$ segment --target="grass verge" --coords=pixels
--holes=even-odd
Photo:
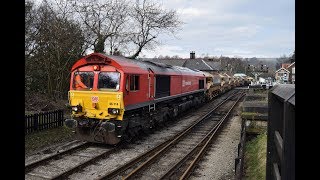
[[[250,119],[248,118],[253,119],[257,116],[261,114],[257,112],[241,112],[241,117],[243,118]]]
[[[246,133],[261,134],[266,133],[267,129],[267,122],[265,121],[257,121],[259,120],[253,121],[247,120],[248,124],[246,128]]]
[[[262,180],[266,178],[266,167],[267,137],[267,133],[265,132],[248,142],[246,142],[244,158],[245,165],[244,169],[244,176],[246,180],[256,180],[260,179]]]
[[[28,154],[32,152],[37,151],[41,149],[54,144],[57,143],[65,142],[73,139],[74,137],[74,133],[72,133],[72,129],[63,126],[61,127],[55,128],[42,131],[33,133],[28,135],[25,135],[25,153]]]
[[[253,92],[253,94],[267,94],[268,92],[268,90],[262,89],[254,89]]]

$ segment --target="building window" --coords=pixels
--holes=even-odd
[[[139,90],[139,75],[130,75],[130,91],[135,91]]]

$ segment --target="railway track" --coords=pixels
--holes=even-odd
[[[114,152],[118,147],[112,147],[85,142],[66,150],[53,155],[25,165],[25,177],[28,178],[57,179],[61,179],[65,178],[71,174],[97,161],[102,158],[106,158],[106,157]],[[69,167],[62,167],[60,171],[55,167],[59,167],[62,161],[65,165],[67,162],[72,162],[75,158],[76,156],[79,162],[73,166]],[[41,172],[46,172],[50,174],[41,175]],[[38,169],[38,171],[34,172],[32,171]],[[68,158],[72,156],[74,158]],[[69,164],[74,164],[73,162]]]
[[[67,154],[70,154],[75,151],[88,147],[91,144],[87,142],[82,142],[84,143],[79,144],[68,149],[63,151],[61,151],[55,154],[41,159],[27,164],[25,166],[25,173],[27,173],[31,171],[33,169],[40,166],[45,164],[54,159],[58,159]]]
[[[98,179],[112,179],[121,177],[121,179],[184,179],[188,177],[196,164],[209,146],[214,138],[216,133],[222,125],[236,104],[244,94],[243,93],[234,94],[223,101],[203,116],[187,129],[147,152],[141,155],[122,166],[109,173],[99,177]]]
[[[65,179],[71,175],[80,171],[86,167],[97,162],[102,159],[107,159],[108,156],[112,154],[117,150],[121,149],[121,146],[115,147],[109,147],[101,145],[100,146],[90,143],[83,143],[67,150],[62,151],[56,154],[42,159],[32,163],[27,164],[25,167],[25,178],[28,179]],[[123,168],[127,170],[130,168],[123,166],[105,175],[100,176],[100,179],[109,179],[113,177],[119,176],[119,173],[124,172]],[[156,148],[146,153],[145,158],[150,156],[156,154],[159,149],[167,146],[168,141],[161,144]],[[207,117],[212,116],[212,112],[216,110],[225,103],[232,97],[235,96],[235,92],[226,99],[204,116]],[[137,160],[143,156],[143,155],[126,164],[132,164],[131,166],[136,163],[143,162],[141,159]],[[194,132],[194,137],[198,137],[198,140],[194,140],[199,142],[204,133],[198,132],[198,134]],[[182,137],[185,131],[178,133],[177,137]],[[208,124],[202,123],[203,128],[207,129]],[[192,127],[190,126],[187,131],[189,131],[194,128],[196,129],[194,124]],[[130,177],[132,177],[137,173],[133,173]],[[185,150],[190,149],[190,148],[181,148]],[[201,119],[196,122],[200,123]],[[188,144],[187,140],[184,142]],[[169,139],[172,141],[174,138]],[[211,122],[217,122],[216,120]],[[214,123],[210,125],[212,127]],[[183,154],[187,154],[187,150],[186,152]]]

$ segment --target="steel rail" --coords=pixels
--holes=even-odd
[[[230,114],[234,107],[243,95],[242,94],[228,111],[225,115],[223,115],[219,121],[207,134],[193,149],[178,162],[170,169],[159,179],[163,180],[166,179],[170,179],[170,178],[176,171],[178,169],[188,160],[192,157],[198,152],[198,153],[195,158],[191,163],[192,167],[193,167],[195,163],[195,161],[198,161],[200,154],[202,155],[205,149],[208,148],[208,145],[212,140],[214,136],[219,129],[222,124],[223,124],[225,120]],[[188,166],[187,171],[191,171],[191,167],[189,167]],[[183,174],[185,177],[186,172]]]
[[[70,175],[91,164],[96,161],[101,160],[99,159],[105,158],[116,151],[120,147],[115,147],[113,148],[108,150],[88,160],[83,162],[78,165],[71,168],[64,172],[53,177],[51,178],[54,179],[64,179]]]
[[[184,130],[182,131],[172,138],[162,143],[156,147],[141,155],[127,163],[120,167],[107,174],[100,177],[97,179],[109,179],[113,178],[123,172],[132,167],[139,162],[145,159],[147,160],[144,162],[137,168],[129,174],[124,178],[122,179],[126,179],[135,174],[146,165],[152,162],[152,160],[159,156],[161,152],[164,152],[175,143],[185,135],[198,124],[212,114],[212,112],[218,108],[227,101],[234,96],[238,94],[235,91],[235,93],[229,96],[224,100],[217,105],[207,113],[201,117],[194,123],[190,126]],[[147,159],[150,156],[152,156],[148,159]]]
[[[205,144],[201,149],[200,151],[195,158],[188,167],[187,169],[179,179],[181,180],[186,179],[189,177],[196,164],[204,154],[204,153],[207,149],[212,140],[216,133],[219,129],[222,124],[223,124],[225,120],[230,114],[230,113],[236,105],[241,98],[246,94],[244,92],[236,101],[233,105],[229,110],[227,113],[221,120],[218,124],[217,128],[216,128],[209,133],[211,133],[210,137]]]
[[[53,159],[56,159],[66,154],[68,154],[80,149],[88,147],[91,143],[87,142],[84,143],[79,145],[78,145],[66,150],[62,151],[51,156],[49,156],[45,158],[38,160],[29,164],[25,165],[25,174],[29,172],[36,167],[40,166],[40,165],[44,164]]]

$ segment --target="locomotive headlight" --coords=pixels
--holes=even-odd
[[[99,71],[100,70],[100,66],[96,65],[94,66],[93,67],[94,71]]]
[[[81,112],[82,111],[82,107],[79,105],[75,106],[72,106],[72,111],[77,112]]]
[[[111,114],[116,115],[120,113],[120,110],[116,108],[108,108],[108,113]]]

